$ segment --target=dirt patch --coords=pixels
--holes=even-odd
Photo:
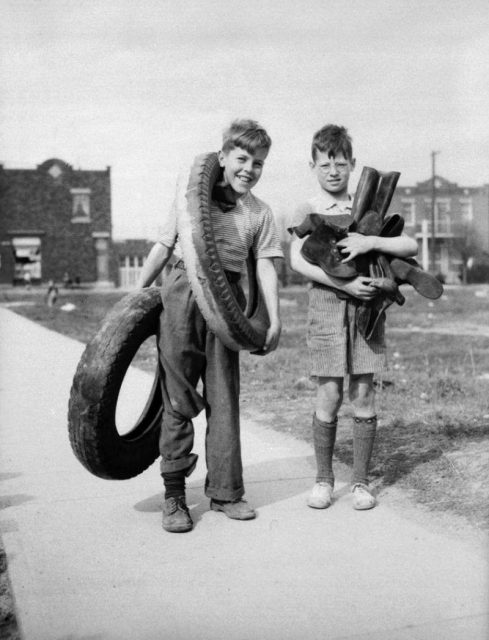
[[[489,539],[486,531],[477,527],[466,518],[448,510],[433,510],[433,505],[428,506],[419,502],[416,493],[397,486],[391,486],[381,490],[378,495],[379,502],[391,509],[400,516],[416,523],[427,530],[437,534],[443,535],[455,540],[462,541],[474,550],[481,550],[485,555],[489,550]]]
[[[415,502],[425,508],[429,509],[437,514],[451,512],[480,531],[489,530],[489,515],[488,511],[489,497],[489,490],[487,486],[487,461],[489,457],[489,443],[486,439],[460,445],[454,450],[445,452],[438,458],[425,463],[417,467],[407,486],[401,481],[398,488],[406,490]]]

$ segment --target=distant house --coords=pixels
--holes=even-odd
[[[434,206],[435,272],[444,276],[447,282],[459,282],[464,259],[472,251],[489,252],[489,184],[478,187],[464,187],[436,175],[434,179],[435,208]],[[433,182],[431,178],[414,186],[398,186],[388,211],[401,213],[405,220],[405,231],[419,242],[420,246],[419,256],[425,268],[429,268],[431,264],[432,228],[431,218],[432,214]]]
[[[143,239],[128,239],[114,242],[114,249],[118,266],[118,285],[122,288],[134,288],[137,282],[146,258],[154,243]]]
[[[60,159],[50,159],[32,169],[7,169],[0,165],[0,284],[17,284],[29,280],[34,284],[52,280],[59,282],[70,280],[97,286],[112,286],[117,280],[117,264],[113,253],[111,211],[111,179],[109,167],[102,171],[76,170]]]

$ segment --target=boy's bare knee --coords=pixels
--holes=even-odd
[[[324,378],[322,377],[318,379],[318,387],[316,403],[316,414],[319,420],[330,422],[336,417],[343,400],[343,378]]]
[[[373,383],[373,374],[364,374],[366,375],[352,376],[350,378],[349,393],[349,398],[353,406],[356,417],[372,417],[375,413],[375,393]]]

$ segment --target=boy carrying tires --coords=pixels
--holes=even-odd
[[[165,490],[163,513],[163,528],[170,532],[184,532],[192,529],[193,524],[185,499],[185,482],[196,466],[198,456],[193,452],[194,430],[192,419],[205,409],[207,424],[205,444],[207,469],[205,493],[210,499],[210,508],[238,521],[255,518],[255,510],[243,499],[244,493],[240,442],[239,399],[239,353],[228,348],[210,331],[197,303],[188,279],[177,232],[178,202],[177,197],[171,211],[165,216],[159,241],[152,248],[145,263],[138,283],[138,287],[147,287],[163,272],[162,299],[163,304],[158,337],[158,347],[164,408],[160,439],[161,469]],[[221,264],[236,300],[243,301],[244,295],[239,282],[250,248],[256,260],[257,277],[270,320],[263,349],[266,354],[277,347],[281,330],[278,296],[278,282],[273,259],[283,256],[271,209],[250,192],[261,176],[272,141],[266,131],[254,120],[236,120],[224,131],[222,148],[218,155],[223,174],[214,187],[210,209],[213,231]],[[162,271],[173,254],[175,261],[170,270]],[[202,394],[196,390],[200,379],[203,384]]]

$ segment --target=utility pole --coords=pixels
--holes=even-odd
[[[435,218],[436,196],[436,182],[435,159],[436,155],[441,152],[435,151],[431,151],[432,167],[432,180],[431,209],[431,249],[430,253],[431,271],[434,276],[435,272],[435,261],[436,241]]]

